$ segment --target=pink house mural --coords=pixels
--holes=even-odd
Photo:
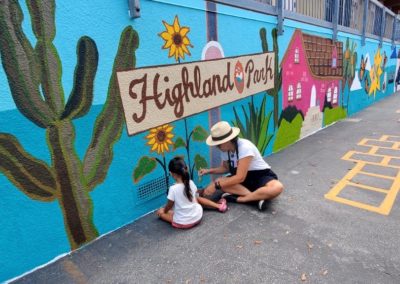
[[[305,117],[310,108],[318,109],[322,113],[325,99],[334,107],[339,104],[340,90],[340,83],[342,79],[343,69],[343,57],[342,42],[334,42],[330,39],[315,36],[302,33],[301,30],[296,30],[294,33],[281,63],[283,76],[282,77],[283,109],[289,106],[294,106],[301,111]]]

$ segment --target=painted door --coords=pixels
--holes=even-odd
[[[316,89],[315,85],[313,85],[311,90],[310,103],[310,108],[316,106]]]

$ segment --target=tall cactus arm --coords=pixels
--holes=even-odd
[[[39,72],[39,68],[37,62],[33,49],[22,30],[21,24],[23,19],[23,15],[17,0],[0,0],[0,50],[4,69],[8,79],[13,99],[19,111],[34,123],[40,127],[44,128],[50,124],[56,118],[55,113],[51,110],[43,99],[39,90],[40,81],[38,76]]]
[[[265,28],[261,28],[260,31],[260,37],[262,45],[262,49],[264,53],[268,52],[268,43],[266,37],[266,30]]]
[[[77,45],[77,63],[74,75],[74,84],[73,89],[70,95],[64,111],[61,117],[62,119],[67,118],[77,118],[86,114],[90,109],[93,99],[93,85],[98,63],[98,51],[95,42],[90,38],[85,36],[80,39]]]
[[[26,152],[14,136],[0,132],[0,172],[4,173],[11,182],[24,193],[32,199],[43,201],[53,201],[57,196],[57,183],[52,170],[43,162],[35,158]]]
[[[48,0],[44,1],[40,0],[26,0],[31,17],[32,29],[37,39],[37,42],[35,47],[36,57],[39,63],[40,69],[40,77],[44,96],[48,104],[55,113],[60,114],[64,108],[64,95],[61,82],[61,75],[62,71],[60,59],[56,49],[52,42],[54,39],[56,33],[55,24],[55,5],[54,0]]]
[[[135,67],[136,63],[135,51],[138,47],[139,43],[138,33],[129,26],[122,31],[117,54],[114,63],[112,74],[110,80],[107,99],[102,111],[96,121],[91,142],[84,158],[84,173],[89,190],[92,189],[98,184],[102,182],[105,178],[109,167],[111,163],[113,154],[112,149],[113,145],[120,137],[124,123],[122,105],[117,83],[117,78],[116,74],[117,70],[132,69]]]

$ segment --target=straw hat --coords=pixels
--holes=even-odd
[[[236,127],[231,127],[228,122],[224,121],[221,121],[212,126],[211,131],[211,135],[207,137],[206,142],[209,146],[214,146],[222,144],[231,140],[240,134],[240,129]]]

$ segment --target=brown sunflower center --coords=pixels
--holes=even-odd
[[[166,133],[163,131],[158,131],[156,137],[157,135],[157,140],[160,142],[164,142],[166,137]]]
[[[173,36],[173,41],[175,45],[180,46],[182,43],[182,37],[179,33],[175,33]]]

